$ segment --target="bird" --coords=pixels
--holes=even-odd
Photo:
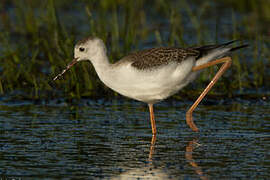
[[[114,63],[110,63],[107,53],[107,49],[103,40],[97,37],[90,36],[79,41],[74,48],[74,58],[61,73],[56,76],[53,80],[56,80],[60,77],[69,69],[77,63],[83,61],[90,61],[92,64],[99,78],[106,86],[122,95],[132,99],[147,103],[148,105],[153,137],[157,134],[153,105],[175,94],[180,90],[198,77],[201,71],[206,68],[219,64],[223,64],[222,65],[216,74],[198,98],[186,113],[186,122],[193,131],[198,132],[199,130],[193,121],[192,114],[195,109],[201,101],[217,81],[231,65],[232,62],[231,53],[239,49],[247,47],[247,44],[236,46],[232,46],[238,40],[235,40],[221,44],[215,44],[199,46],[195,46],[186,48],[174,47],[158,47],[132,52],[122,58]]]

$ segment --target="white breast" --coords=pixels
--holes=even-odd
[[[148,103],[154,103],[158,101],[162,100],[174,94],[190,82],[190,78],[187,78],[192,74],[191,71],[195,63],[195,58],[190,58],[179,64],[180,63],[173,62],[167,65],[161,66],[155,69],[145,70],[139,70],[133,67],[130,62],[113,67],[109,76],[107,72],[105,77],[100,77],[103,82],[109,87],[115,91],[125,96],[141,101]]]

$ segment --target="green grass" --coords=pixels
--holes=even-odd
[[[217,1],[215,6],[212,1],[170,1],[160,0],[154,1],[140,0],[136,1],[118,0],[104,0],[82,1],[78,2],[62,0],[47,0],[43,1],[33,0],[10,0],[0,4],[0,95],[9,95],[18,91],[23,92],[24,98],[35,99],[42,99],[58,97],[78,98],[85,97],[96,97],[113,96],[118,95],[102,85],[90,64],[85,62],[78,65],[65,74],[64,79],[52,82],[52,78],[62,70],[73,57],[73,47],[77,40],[86,36],[92,35],[100,37],[104,40],[108,47],[110,60],[114,62],[129,52],[147,47],[164,46],[184,46],[220,42],[233,39],[244,39],[250,43],[250,48],[236,53],[233,57],[233,66],[218,83],[211,93],[221,93],[227,95],[233,95],[235,91],[243,92],[247,89],[255,90],[262,88],[270,89],[268,68],[270,63],[269,54],[269,39],[270,3],[256,3],[252,1]],[[218,68],[214,67],[202,73],[194,85],[190,85],[193,93],[199,93],[214,75]],[[183,93],[188,92],[184,88]]]

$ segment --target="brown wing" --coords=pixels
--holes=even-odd
[[[190,49],[174,48],[166,48],[163,47],[159,48],[155,48],[144,50],[130,54],[124,58],[127,59],[133,62],[131,65],[136,68],[141,69],[148,69],[159,66],[168,64],[169,63],[174,61],[175,62],[181,63],[183,61],[187,59],[187,57],[195,57],[199,56],[199,51],[194,50]]]

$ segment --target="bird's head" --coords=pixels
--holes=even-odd
[[[77,59],[77,61],[89,60],[92,61],[94,60],[96,56],[98,56],[102,53],[106,53],[106,49],[105,45],[102,40],[96,37],[89,37],[80,41],[75,45],[74,52],[74,59]]]
[[[80,41],[75,45],[74,52],[74,58],[61,73],[54,78],[54,80],[58,79],[60,77],[69,69],[78,62],[86,60],[88,60],[92,62],[96,60],[100,56],[106,53],[106,48],[104,42],[100,39],[96,37],[89,37]]]

